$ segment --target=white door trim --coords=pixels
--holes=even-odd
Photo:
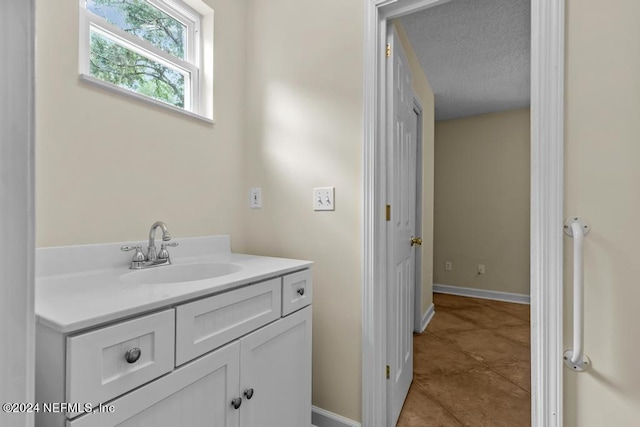
[[[0,2],[0,91],[2,98],[0,105],[0,235],[3,239],[0,249],[0,291],[0,339],[3,344],[11,346],[11,351],[4,351],[0,371],[0,402],[35,402],[35,339],[34,284],[35,231],[34,222],[34,156],[35,110],[34,91],[35,61],[35,0],[11,0]],[[20,413],[0,414],[0,423],[4,426],[31,426],[35,423],[33,413]]]
[[[417,145],[416,148],[416,217],[415,228],[416,236],[423,237],[422,219],[423,209],[422,211],[423,196],[423,141],[423,108],[418,98],[414,94],[413,99],[413,113],[417,115],[416,136]],[[422,306],[422,281],[423,277],[422,264],[423,246],[415,246],[416,253],[414,295],[414,332],[421,333],[424,331],[423,325]]]
[[[562,414],[562,255],[564,78],[564,0],[532,0],[531,77],[531,268],[532,427],[562,427]],[[362,424],[366,427],[385,427],[386,418],[385,349],[386,337],[385,281],[386,275],[385,249],[386,238],[384,221],[386,181],[384,141],[385,129],[385,68],[386,20],[449,0],[365,0],[363,200],[362,365]]]

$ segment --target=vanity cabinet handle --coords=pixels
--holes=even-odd
[[[140,348],[132,348],[125,353],[125,359],[129,364],[134,363],[138,361],[141,355],[141,351]]]
[[[242,398],[240,397],[232,399],[231,404],[232,405],[235,410],[236,408],[236,410],[240,408],[242,402]]]
[[[298,289],[297,292],[300,296],[303,296],[305,292],[304,287],[303,289],[302,287]]]
[[[244,394],[248,401],[249,400],[253,397],[254,393],[254,389],[252,388],[251,388],[246,390],[245,389]]]

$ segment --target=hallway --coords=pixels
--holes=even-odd
[[[414,379],[398,422],[397,427],[456,427],[460,426],[487,427],[507,427],[530,426],[530,346],[529,305],[463,297],[436,293],[434,299],[436,313],[424,334],[414,334]]]

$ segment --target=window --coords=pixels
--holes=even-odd
[[[179,0],[80,0],[80,74],[83,79],[120,91],[127,91],[199,116],[213,116],[205,113],[207,109],[200,88],[206,86],[203,77],[205,73],[201,62],[203,38],[201,29],[202,15]],[[212,40],[205,44],[212,48]]]

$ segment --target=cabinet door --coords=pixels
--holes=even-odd
[[[241,339],[241,372],[240,387],[243,399],[240,421],[241,427],[311,427],[311,306],[289,315]],[[249,400],[251,389],[253,393]]]
[[[239,359],[240,345],[237,341],[184,366],[157,380],[109,403],[114,407],[112,413],[99,413],[87,414],[68,422],[68,427],[201,427],[207,426],[226,427],[238,427],[239,419],[239,410],[232,407],[231,400],[239,396]]]

